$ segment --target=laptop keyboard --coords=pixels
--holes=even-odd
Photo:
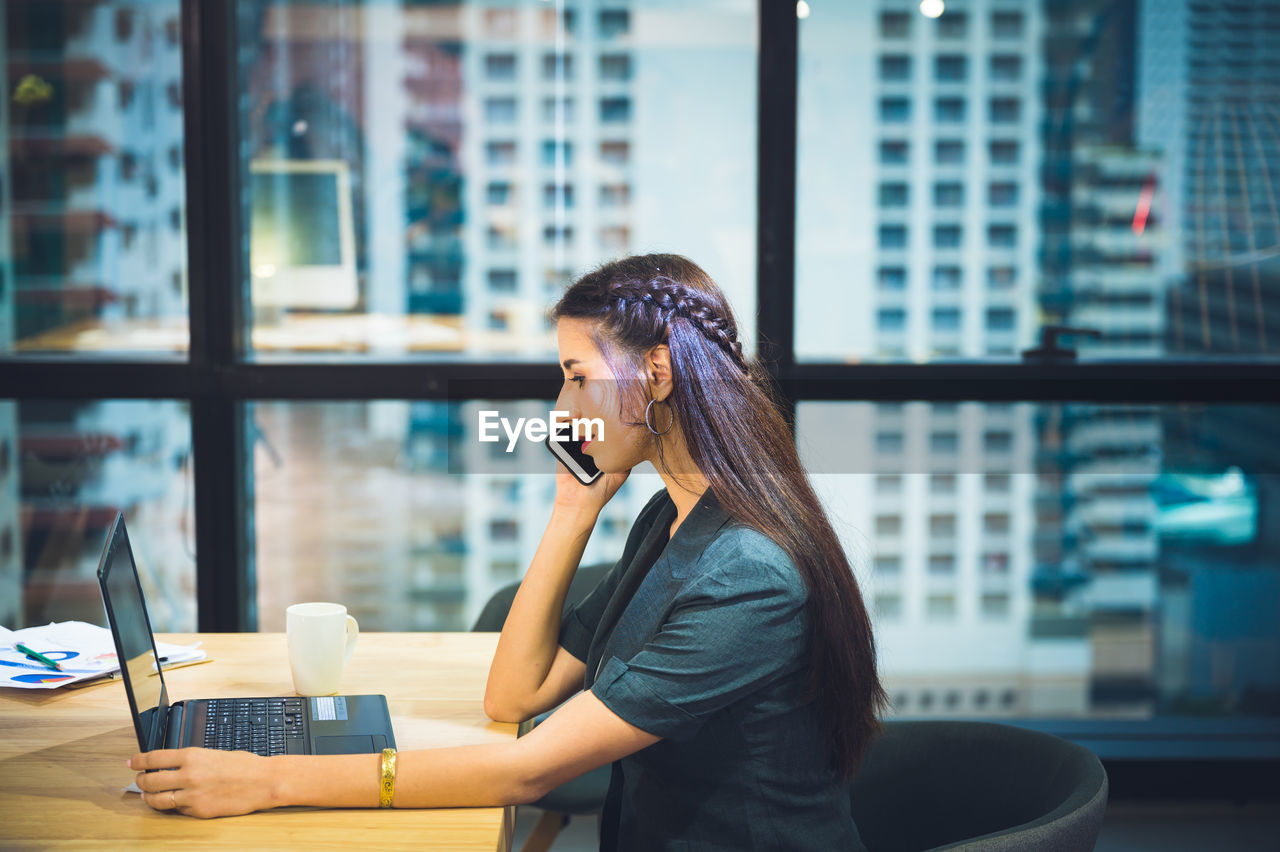
[[[205,746],[222,750],[247,750],[263,756],[305,753],[305,735],[303,719],[304,698],[250,698],[246,699],[208,699]]]

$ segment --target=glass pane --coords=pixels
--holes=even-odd
[[[1280,407],[1057,404],[811,403],[797,406],[797,439],[801,455],[848,546],[875,624],[886,684],[899,715],[986,715],[1051,718],[1280,717],[1280,627],[1273,615],[1280,604],[1280,528],[1274,516],[1280,489],[1280,450],[1266,437],[1280,427]]]
[[[194,631],[196,627],[194,515],[191,458],[191,431],[187,403],[172,401],[86,401],[30,402],[0,401],[0,625],[13,629],[56,621],[76,620],[107,626],[96,574],[109,527],[117,511],[123,513],[154,628],[158,632]]]
[[[1084,328],[1092,333],[1062,338],[1084,360],[1280,356],[1280,97],[1274,70],[1280,62],[1280,23],[1275,4],[1039,3],[1008,10],[1000,0],[978,0],[931,20],[916,9],[887,12],[870,2],[815,4],[800,24],[795,336],[799,361],[1019,360],[1049,326]],[[941,328],[930,321],[937,307],[960,312],[958,328]],[[902,287],[878,288],[878,269],[900,268]],[[955,268],[954,284],[942,291],[932,286],[936,267]]]
[[[609,3],[488,2],[405,4],[383,0],[302,3],[241,0],[243,133],[250,355],[315,352],[460,359],[544,359],[557,348],[544,314],[569,281],[603,261],[644,250],[689,255],[719,282],[745,320],[755,314],[756,4],[749,0]],[[745,345],[754,340],[754,323],[741,330]]]
[[[3,4],[4,28],[0,43],[0,77],[6,97],[0,103],[0,302],[0,352],[186,352],[188,345],[186,258],[184,207],[182,73],[178,0],[139,0],[106,4],[67,0],[11,0]]]
[[[345,403],[262,402],[247,406],[254,446],[253,524],[255,531],[259,630],[282,631],[286,606],[305,600],[330,600],[345,604],[364,630],[468,630],[492,593],[522,578],[545,530],[555,489],[555,461],[541,445],[521,445],[508,457],[504,443],[482,444],[476,439],[480,410],[500,410],[503,417],[546,416],[548,404],[522,403],[376,401]],[[617,561],[639,509],[664,485],[648,463],[635,470],[603,511],[580,565]]]

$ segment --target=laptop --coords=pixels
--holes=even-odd
[[[346,695],[315,697],[283,696],[253,698],[195,699],[170,703],[162,672],[155,673],[156,647],[123,516],[117,512],[100,561],[98,578],[141,751],[194,746],[226,750],[248,750],[261,755],[377,753],[395,744],[385,695]]]

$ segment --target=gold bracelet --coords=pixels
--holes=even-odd
[[[396,768],[396,748],[385,748],[381,754],[381,775],[379,808],[391,808],[394,794],[394,787]]]

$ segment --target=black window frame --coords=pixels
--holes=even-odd
[[[56,399],[163,399],[189,402],[193,449],[198,630],[211,632],[256,630],[255,583],[249,546],[253,522],[244,499],[251,486],[244,406],[258,400],[311,400],[446,399],[449,384],[478,381],[489,399],[527,399],[539,389],[552,400],[560,383],[546,365],[499,362],[443,363],[327,359],[324,363],[280,359],[258,362],[243,359],[243,308],[231,283],[245,280],[241,254],[243,165],[240,161],[236,4],[218,0],[181,0],[181,20],[189,293],[190,347],[186,357],[81,357],[77,355],[0,355],[0,397],[16,401]],[[796,405],[805,401],[932,402],[1268,403],[1280,371],[1268,361],[1232,363],[1230,371],[1208,361],[1176,360],[1093,363],[798,363],[795,353],[795,230],[799,24],[791,0],[758,0],[757,225],[757,351],[782,395],[786,418],[793,425]],[[1280,795],[1280,721],[1263,717],[1215,719],[1173,717],[1153,720],[1006,718],[1002,720],[1082,742],[1099,754],[1109,772],[1112,799],[1134,796],[1200,797]]]

